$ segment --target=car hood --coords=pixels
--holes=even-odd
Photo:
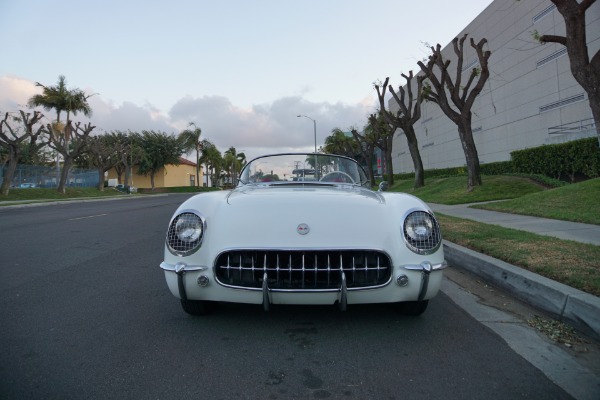
[[[210,215],[212,223],[208,220],[207,241],[214,239],[221,243],[214,243],[216,248],[223,246],[238,248],[332,248],[363,248],[382,247],[381,236],[388,227],[383,228],[379,222],[386,219],[386,200],[381,194],[363,188],[347,186],[299,186],[291,187],[258,185],[254,187],[243,187],[232,191],[218,208],[217,212]],[[307,226],[309,233],[299,234],[300,226]],[[399,221],[393,225],[396,232],[400,231]]]
[[[195,196],[183,204],[179,211],[194,209],[205,217],[207,225],[205,241],[202,247],[218,252],[227,248],[389,248],[390,243],[400,240],[402,219],[408,209],[428,209],[418,198],[406,194],[375,192],[364,188],[340,185],[336,186],[314,185],[297,186],[285,185],[269,186],[257,185],[240,187],[230,192],[213,192]],[[307,226],[309,231],[300,233],[300,226]]]

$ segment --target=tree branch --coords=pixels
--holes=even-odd
[[[553,35],[542,35],[539,39],[539,40],[542,44],[549,43],[558,43],[564,45],[562,46],[567,46],[567,38],[563,36]]]

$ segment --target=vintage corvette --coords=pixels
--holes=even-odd
[[[198,315],[206,314],[216,302],[261,304],[267,311],[272,304],[338,304],[343,311],[349,304],[370,303],[396,303],[401,313],[418,315],[424,312],[430,299],[439,292],[445,263],[439,225],[429,207],[412,195],[382,191],[385,185],[381,185],[379,191],[372,191],[364,170],[356,161],[346,157],[324,154],[302,154],[294,153],[259,157],[246,164],[240,175],[239,184],[231,191],[206,192],[188,199],[177,209],[168,226],[162,269],[169,288],[187,313]]]

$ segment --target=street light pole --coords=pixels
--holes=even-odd
[[[313,121],[314,131],[314,153],[317,154],[317,145],[316,126],[316,120],[312,119],[312,118],[305,115],[297,115],[297,117],[304,117],[309,119]]]

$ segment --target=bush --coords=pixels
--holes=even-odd
[[[499,175],[513,173],[514,171],[513,165],[511,161],[505,161],[501,162],[496,162],[481,165],[481,174],[486,175]],[[424,170],[425,178],[438,178],[460,176],[467,176],[467,170],[466,166],[462,166],[458,167],[454,167],[441,169]],[[395,179],[402,180],[414,179],[415,173],[411,172],[412,173],[398,174],[393,175]]]
[[[514,164],[510,161],[503,161],[501,162],[495,162],[481,165],[481,174],[486,175],[503,175],[515,173]]]
[[[569,183],[549,177],[545,175],[537,174],[510,173],[505,175],[522,177],[527,178],[544,186],[550,188],[555,188],[565,186],[569,184]]]
[[[424,173],[425,178],[437,178],[453,176],[467,176],[467,171],[466,166],[459,167],[453,167],[441,169],[437,169],[425,170]],[[412,173],[395,174],[393,178],[401,180],[414,179],[415,175],[413,171]]]
[[[511,152],[511,157],[516,172],[531,174],[539,174],[551,177],[560,180],[566,180],[573,182],[579,177],[591,178],[600,177],[600,151],[597,138],[593,137],[559,144],[539,146],[539,147],[515,151]]]

